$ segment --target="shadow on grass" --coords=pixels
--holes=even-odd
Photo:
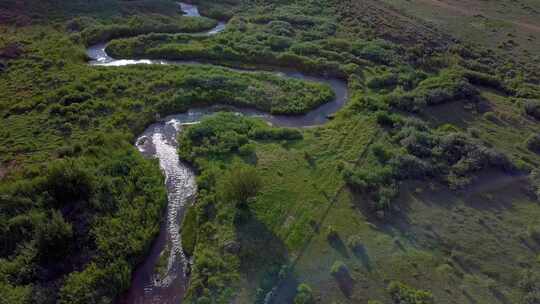
[[[355,281],[347,270],[342,270],[332,275],[336,280],[341,291],[347,298],[351,298],[354,290]]]
[[[460,100],[445,103],[437,105],[433,105],[425,108],[419,115],[415,115],[435,126],[439,126],[445,124],[451,124],[463,128],[468,126],[472,122],[479,118],[482,114],[491,111],[492,107],[488,101],[481,99],[475,103],[471,103],[466,101]]]
[[[509,304],[511,303],[507,297],[501,292],[495,288],[490,288],[490,290],[491,292],[498,301],[504,304]]]
[[[254,291],[257,290],[255,303],[292,303],[295,295],[298,284],[294,273],[287,271],[286,266],[289,262],[288,250],[282,240],[278,237],[247,208],[243,208],[236,217],[235,222],[237,240],[240,246],[238,252],[240,259],[240,270],[245,276],[250,289]]]
[[[384,217],[380,217],[374,210],[374,203],[366,194],[349,189],[352,196],[352,200],[355,209],[357,209],[366,219],[370,223],[379,231],[394,237],[398,235],[403,235],[411,229],[410,220],[407,214],[409,207],[405,200],[402,199],[402,193],[396,202],[399,202],[399,210],[389,210],[384,212]],[[404,251],[402,244],[396,244],[400,250]],[[406,234],[411,238],[410,234]]]
[[[359,259],[362,264],[364,268],[370,272],[372,271],[372,267],[371,263],[370,258],[364,245],[358,245],[351,249],[355,257]]]
[[[347,248],[345,244],[339,235],[335,235],[335,236],[330,237],[329,236],[328,241],[331,247],[335,249],[338,253],[344,257],[349,258],[350,256],[348,252]]]
[[[472,296],[468,291],[464,290],[462,292],[465,297],[466,297],[469,302],[470,303],[474,304],[478,303],[478,301],[472,297]]]

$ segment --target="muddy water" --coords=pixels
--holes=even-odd
[[[181,303],[188,283],[186,272],[189,262],[182,251],[180,226],[185,210],[193,203],[197,190],[194,173],[190,166],[179,159],[177,152],[177,135],[185,125],[196,123],[205,116],[217,111],[218,107],[192,108],[186,113],[169,116],[149,126],[137,140],[136,145],[140,152],[147,157],[157,158],[165,176],[168,196],[168,203],[165,220],[147,258],[134,272],[130,289],[118,300],[121,304],[164,304]],[[233,108],[238,114],[259,117],[276,126],[297,127],[305,127],[323,124],[328,121],[328,116],[339,110],[348,101],[348,92],[346,83],[338,79],[308,76],[298,72],[284,69],[274,69],[273,72],[283,77],[288,77],[329,84],[336,95],[333,100],[303,115],[293,116],[273,115],[246,108]],[[88,47],[87,54],[92,60],[89,64],[99,66],[121,66],[139,64],[177,65],[202,64],[194,61],[180,61],[133,59],[115,59],[106,54],[106,43]],[[196,6],[183,3],[179,3],[185,15],[195,17],[200,16]],[[225,30],[225,23],[219,23],[215,28],[198,35],[213,35]]]

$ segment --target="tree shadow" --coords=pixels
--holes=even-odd
[[[403,199],[403,194],[400,188],[400,196],[396,200],[399,204],[399,210],[386,210],[384,217],[380,217],[374,210],[374,203],[363,193],[350,189],[354,206],[366,219],[377,230],[393,237],[405,235],[411,228],[410,220],[408,217],[407,213],[410,208],[407,200]],[[405,249],[401,243],[396,242],[396,245],[400,250],[405,251]],[[412,237],[409,233],[408,238]]]
[[[351,257],[350,256],[348,252],[347,248],[345,244],[339,235],[335,235],[328,238],[328,241],[331,247],[336,250],[339,254],[347,258]]]
[[[283,302],[292,302],[296,292],[297,283],[295,275],[290,272],[287,267],[289,263],[289,256],[287,248],[283,241],[278,237],[246,207],[237,210],[238,213],[235,219],[236,236],[239,247],[237,254],[240,259],[240,270],[245,276],[250,289],[257,292],[255,303],[267,303],[272,302],[279,303],[272,299],[278,298]]]
[[[365,247],[365,246],[360,244],[351,249],[355,257],[359,259],[362,264],[364,268],[370,272],[372,271],[372,268],[370,258]]]
[[[485,170],[478,174],[474,182],[469,186],[458,193],[470,207],[481,210],[492,210],[492,211],[512,209],[514,202],[519,198],[526,200],[532,200],[527,189],[528,180],[526,175],[505,173],[498,170]]]
[[[494,288],[490,288],[490,290],[491,292],[498,301],[504,304],[510,304],[511,302],[509,300],[503,293],[498,290]]]
[[[461,127],[465,127],[477,119],[482,114],[491,111],[492,107],[489,102],[481,98],[473,103],[463,100],[458,100],[436,105],[429,106],[422,110],[420,114],[414,115],[428,122],[432,125],[437,126],[445,124],[452,124]]]
[[[349,270],[340,270],[340,271],[334,274],[333,275],[336,280],[341,291],[347,298],[351,298],[353,293],[354,289],[355,282],[348,271]]]
[[[250,152],[249,154],[245,155],[242,156],[243,160],[247,163],[251,165],[256,166],[258,163],[258,159],[259,161],[257,154],[254,152]]]
[[[477,300],[473,298],[471,294],[465,290],[462,291],[462,292],[465,297],[466,297],[469,302],[470,303],[472,303],[475,304],[479,302]]]

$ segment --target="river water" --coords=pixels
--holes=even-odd
[[[138,138],[135,145],[142,154],[150,158],[157,158],[165,176],[168,198],[166,217],[159,234],[144,262],[138,266],[133,274],[130,288],[118,301],[123,304],[177,304],[182,302],[189,279],[186,273],[189,263],[182,249],[180,225],[185,211],[194,201],[197,191],[195,174],[188,164],[179,159],[177,151],[178,145],[176,137],[186,125],[196,123],[205,116],[217,111],[218,107],[191,108],[188,112],[166,117],[148,127]],[[340,109],[348,100],[347,84],[342,80],[331,78],[308,76],[296,71],[284,69],[273,69],[274,73],[283,77],[291,77],[330,85],[335,94],[335,99],[303,115],[288,116],[284,115],[273,115],[247,108],[232,108],[239,114],[259,117],[276,126],[293,127],[305,127],[323,124],[328,121],[328,117]],[[88,48],[87,53],[91,59],[90,64],[97,66],[122,66],[140,64],[172,65],[203,64],[192,61],[149,60],[145,59],[114,59],[106,53],[106,42]],[[194,17],[200,16],[198,9],[194,4],[178,3],[185,16]],[[214,29],[196,35],[215,35],[226,29],[225,23],[220,22]],[[159,272],[156,266],[159,262]]]

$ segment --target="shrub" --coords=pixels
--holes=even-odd
[[[387,289],[393,299],[394,303],[399,304],[433,304],[434,302],[432,293],[428,291],[420,290],[415,289],[411,287],[400,282],[392,281],[389,285]]]
[[[249,199],[257,195],[262,185],[262,181],[257,171],[253,166],[237,163],[225,174],[222,184],[222,192],[225,199],[230,202],[234,202],[238,204],[246,203]]]
[[[299,130],[295,129],[287,128],[257,128],[250,131],[249,136],[250,138],[258,140],[298,140],[303,138],[302,134]]]
[[[252,144],[246,144],[239,147],[238,151],[240,155],[245,157],[253,155],[254,152],[255,154],[255,145],[251,143]]]
[[[530,182],[532,190],[536,195],[537,199],[540,199],[540,170],[538,169],[534,169],[531,173],[529,177]]]
[[[347,266],[344,262],[340,261],[335,261],[331,268],[331,274],[336,277],[344,276],[348,276],[349,274],[349,270]]]
[[[67,204],[82,200],[87,200],[93,191],[94,187],[94,182],[87,170],[83,169],[81,165],[70,160],[63,160],[61,161],[53,162],[49,167],[45,175],[46,177],[42,187],[47,190],[47,191],[55,201],[54,203],[56,207],[61,207]]]
[[[385,73],[385,74],[371,78],[367,83],[368,87],[372,89],[382,89],[384,88],[396,86],[398,83],[398,75],[391,73]]]
[[[392,155],[387,146],[382,144],[374,144],[371,148],[371,152],[375,157],[379,163],[385,163],[391,159]]]
[[[298,43],[291,46],[291,51],[298,55],[305,56],[317,56],[319,55],[321,51],[321,47],[318,45],[314,43],[310,42],[305,42],[303,43]]]
[[[184,251],[187,256],[192,257],[194,252],[197,240],[197,231],[198,227],[197,216],[197,210],[193,207],[188,209],[184,218],[182,222],[182,230],[181,228],[182,236],[181,240],[182,242],[182,246]]]
[[[512,91],[506,87],[504,83],[498,78],[494,76],[485,73],[468,70],[464,72],[464,76],[469,82],[473,84],[492,88],[503,92],[508,94],[512,94]]]
[[[377,63],[384,64],[391,64],[396,60],[397,56],[395,52],[387,42],[382,40],[375,40],[377,41],[360,42],[353,44],[352,49],[353,54],[360,57]]]
[[[526,143],[529,150],[534,151],[532,152],[539,153],[540,155],[540,134],[533,134],[528,138]]]
[[[396,198],[398,194],[398,190],[396,184],[392,184],[390,185],[380,187],[377,193],[376,194],[376,202],[375,209],[376,211],[380,211],[389,210],[392,205],[392,201]]]
[[[268,23],[268,27],[270,32],[275,35],[279,36],[283,36],[290,37],[292,34],[294,29],[290,23],[285,21],[284,21],[275,20]]]
[[[528,115],[538,120],[540,120],[540,101],[538,100],[529,100],[527,101],[526,101],[524,106],[525,112]]]
[[[527,233],[530,238],[535,241],[539,243],[540,243],[540,226],[538,225],[536,226],[532,226],[528,228]]]
[[[72,226],[66,222],[60,213],[56,211],[52,211],[49,219],[43,221],[46,221],[38,225],[35,238],[38,249],[41,255],[42,260],[60,259],[66,255],[69,249],[73,235]]]
[[[395,116],[386,111],[380,111],[376,113],[376,119],[378,124],[384,127],[389,127],[391,128],[395,126],[396,120]]]
[[[400,179],[413,179],[426,177],[431,171],[430,165],[416,156],[407,154],[408,155],[401,155],[394,158],[389,162],[394,169],[394,174]]]
[[[304,283],[303,283],[299,285],[297,289],[297,293],[294,299],[294,304],[311,304],[315,302],[312,290],[310,286]]]
[[[333,241],[339,238],[339,235],[337,231],[333,226],[329,226],[327,232],[327,240],[332,241]]]
[[[273,35],[268,38],[267,42],[273,51],[283,51],[287,49],[291,46],[292,42],[293,41],[289,38],[284,37],[280,36],[275,36]]]
[[[352,235],[354,236],[350,236],[347,240],[347,244],[352,250],[356,250],[363,247],[362,240],[362,238],[358,235]]]

